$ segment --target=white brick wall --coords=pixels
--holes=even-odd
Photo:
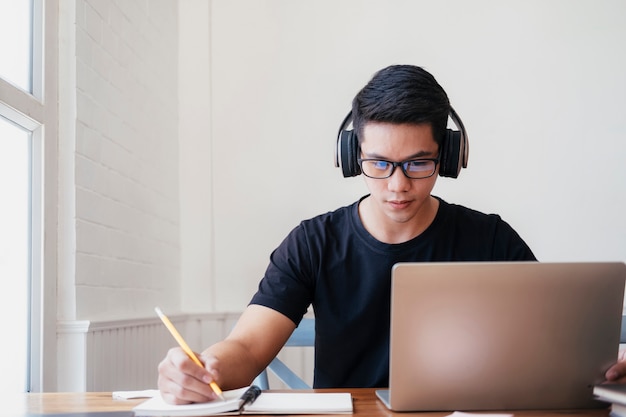
[[[179,302],[179,245],[178,166],[177,35],[178,27],[177,2],[173,0],[76,0],[75,52],[76,58],[75,181],[75,259],[76,317],[82,319],[114,315],[127,317],[152,315],[154,305],[177,307]]]

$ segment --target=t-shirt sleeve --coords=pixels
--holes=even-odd
[[[260,282],[256,293],[252,298],[250,304],[262,305],[280,312],[289,318],[297,325],[303,317],[312,301],[314,290],[314,280],[310,251],[306,236],[306,231],[302,224],[293,229],[278,247],[271,254],[270,261],[264,276]]]

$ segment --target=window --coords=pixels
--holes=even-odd
[[[4,321],[4,331],[14,343],[4,343],[2,347],[3,357],[12,359],[5,362],[4,377],[0,379],[0,391],[7,392],[29,389],[27,377],[28,363],[29,315],[30,261],[30,192],[31,134],[0,116],[0,186],[3,196],[2,216],[0,216],[0,228],[3,232],[0,239],[0,276],[3,277],[4,290],[0,292],[0,317],[11,318]]]
[[[0,354],[6,359],[0,386],[1,392],[41,391],[55,388],[51,382],[56,377],[44,373],[44,359],[51,362],[51,370],[55,371],[56,347],[55,343],[56,299],[45,301],[44,294],[54,294],[56,278],[56,260],[53,246],[44,244],[44,229],[46,239],[56,244],[56,208],[49,214],[44,212],[44,207],[56,207],[56,79],[57,23],[58,3],[54,0],[3,0],[0,4],[0,48],[3,58],[0,62],[0,185],[3,197],[0,213],[0,272],[4,290],[0,294],[0,315],[6,318],[3,325],[5,334],[10,335],[0,347]],[[50,43],[44,48],[44,40]]]
[[[32,1],[18,0],[3,0],[0,4],[0,48],[3,58],[0,62],[0,77],[25,91],[32,92],[32,72],[33,6]]]

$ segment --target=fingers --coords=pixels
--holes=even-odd
[[[158,387],[164,400],[169,403],[174,404],[185,404],[195,402],[204,402],[216,399],[216,395],[208,384],[212,381],[214,376],[207,369],[200,367],[187,356],[182,349],[177,347],[169,350],[167,356],[158,364]]]
[[[204,352],[199,356],[201,361],[205,364],[205,368],[207,371],[206,375],[210,377],[206,380],[205,380],[207,384],[213,381],[220,381],[219,374],[219,366],[217,358]]]
[[[626,359],[625,355],[626,351],[621,351],[618,358],[618,362],[609,368],[605,374],[605,378],[606,378],[608,382],[617,383],[626,383]]]

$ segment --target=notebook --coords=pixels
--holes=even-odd
[[[159,394],[133,408],[136,416],[177,416],[182,417],[251,414],[273,414],[277,415],[286,414],[348,414],[353,412],[352,396],[349,392],[334,393],[304,392],[291,391],[283,392],[261,391],[258,387],[252,386],[223,392],[225,401],[215,400],[210,402],[179,405],[174,405],[166,403]],[[255,394],[250,398],[250,402],[245,401],[246,395],[252,390],[256,390]]]
[[[604,372],[616,361],[618,354],[626,270],[625,263],[571,263],[505,262],[499,263],[403,263],[395,265],[392,270],[390,353],[390,377],[388,390],[377,390],[378,397],[393,411],[555,409],[607,407],[593,398],[593,386],[604,380]]]

